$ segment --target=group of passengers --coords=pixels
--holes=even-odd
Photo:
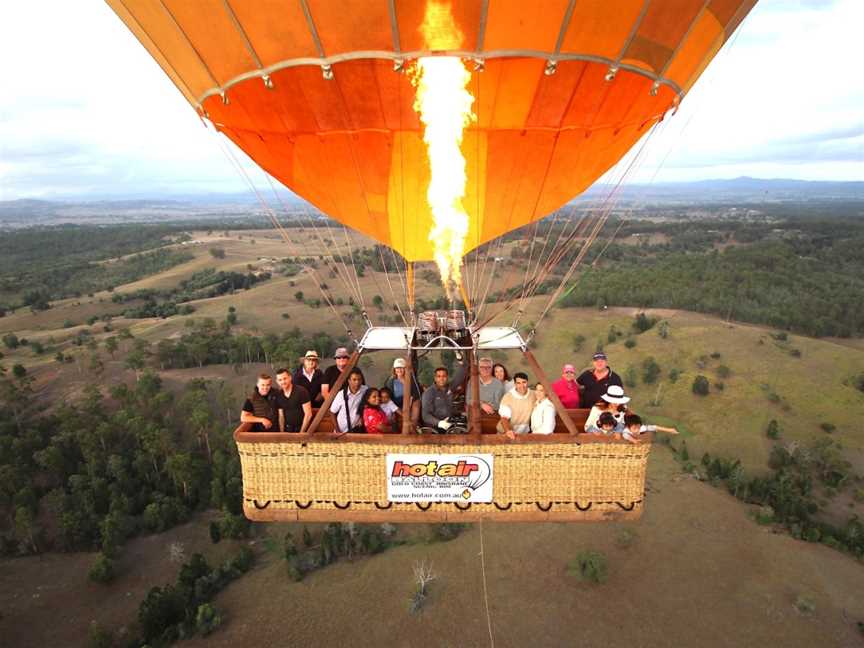
[[[364,432],[368,434],[398,433],[402,429],[404,396],[407,382],[411,390],[410,423],[440,433],[451,431],[460,419],[456,402],[457,395],[464,392],[468,406],[474,403],[471,380],[465,381],[465,370],[461,362],[452,379],[446,367],[435,368],[433,385],[422,390],[416,379],[406,380],[406,361],[398,357],[393,364],[392,373],[381,388],[367,386],[360,368],[352,368],[338,393],[333,396],[329,409],[338,432]],[[294,371],[279,369],[276,373],[277,390],[273,389],[271,376],[259,375],[256,388],[244,404],[240,422],[251,424],[254,431],[306,432],[312,420],[312,408],[323,404],[350,362],[349,352],[345,347],[335,350],[334,365],[322,372],[318,367],[319,357],[315,351],[307,351],[299,368]],[[626,410],[630,398],[625,395],[620,376],[610,368],[604,352],[593,354],[591,367],[578,375],[573,364],[564,364],[561,377],[551,385],[554,394],[566,410],[591,407],[583,428],[586,433],[639,443],[642,433],[657,431],[677,434],[677,429],[643,424],[641,417]],[[498,418],[496,430],[511,439],[523,434],[551,434],[556,428],[556,408],[540,381],[530,386],[527,374],[518,371],[511,377],[505,366],[485,357],[478,360],[478,395],[481,415]]]

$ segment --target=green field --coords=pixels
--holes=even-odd
[[[407,645],[486,645],[489,640],[478,551],[483,537],[491,623],[496,645],[688,645],[696,639],[704,645],[856,645],[857,622],[864,621],[860,583],[864,581],[862,562],[825,546],[797,541],[778,528],[757,525],[749,516],[750,507],[684,471],[667,448],[657,444],[651,454],[645,517],[627,527],[637,535],[630,549],[615,546],[623,525],[473,525],[452,542],[427,544],[425,527],[408,525],[398,532],[411,542],[371,558],[339,562],[293,584],[287,577],[284,562],[271,548],[291,526],[258,525],[252,540],[260,565],[219,594],[214,602],[226,615],[225,627],[188,645],[302,645],[376,643]],[[634,370],[633,408],[650,422],[677,426],[696,466],[703,453],[740,459],[748,475],[768,473],[768,458],[775,445],[806,448],[825,437],[837,441],[854,477],[838,494],[819,493],[825,518],[836,523],[864,513],[864,502],[852,498],[864,475],[864,396],[850,380],[864,369],[864,342],[860,339],[810,338],[697,313],[652,308],[646,314],[659,322],[641,334],[632,327],[638,308],[555,308],[539,326],[534,353],[553,381],[565,361],[587,368],[597,343],[604,347],[613,369],[625,377]],[[19,310],[0,318],[0,332],[43,343],[47,350],[39,356],[28,346],[2,350],[4,367],[22,364],[33,379],[34,399],[47,410],[85,395],[86,386],[136,385],[136,373],[124,364],[137,339],[153,344],[188,333],[188,320],[224,322],[230,307],[236,308],[235,334],[280,334],[292,328],[344,336],[344,328],[326,305],[314,308],[294,298],[299,289],[308,300],[321,296],[310,275],[276,276],[249,289],[193,302],[193,315],[132,320],[118,316],[129,304],[113,304],[110,292],[56,301],[48,311]],[[178,566],[165,558],[172,541],[221,560],[235,544],[209,545],[206,524],[210,512],[199,512],[192,523],[161,533],[130,539],[123,548],[119,580],[107,588],[86,582],[94,554],[58,554],[0,560],[0,634],[17,647],[84,643],[91,619],[115,630],[131,622],[147,588],[174,580]],[[115,289],[114,293],[171,289],[205,268],[243,273],[287,256],[315,259],[324,251],[315,232],[295,230],[287,244],[272,231],[190,232],[192,260]],[[195,377],[225,383],[236,398],[236,412],[214,412],[214,426],[236,415],[256,373],[274,368],[256,362],[243,366],[216,365],[158,372],[167,391],[179,395]],[[567,576],[566,565],[584,547],[604,550],[610,562],[609,582],[592,588]],[[413,563],[432,560],[439,575],[423,613],[413,616],[406,611]],[[387,277],[368,268],[360,281],[371,319],[394,314]],[[363,366],[370,384],[383,383],[395,354],[371,354]],[[93,351],[74,343],[82,329],[89,330],[105,369],[97,375],[88,367]],[[534,323],[549,296],[529,299],[521,325]],[[104,349],[105,340],[128,328],[136,339],[122,340],[114,359]],[[656,381],[646,385],[641,366],[651,356],[662,369]],[[513,371],[528,368],[517,352],[495,353]],[[442,293],[437,283],[419,281],[418,298],[433,299]],[[712,385],[707,396],[692,393],[695,376],[704,374]],[[338,278],[326,278],[335,296],[350,297]],[[110,332],[86,319],[114,314]],[[768,439],[766,429],[772,418],[780,424],[779,440]],[[803,613],[795,604],[803,596],[815,610]],[[370,304],[373,295],[382,295],[383,311]],[[363,332],[357,316],[349,321],[355,334]],[[71,356],[73,362],[56,362],[57,351]],[[336,309],[347,321],[352,309],[346,305]],[[224,258],[213,258],[213,247],[225,249]],[[395,294],[403,294],[397,278],[391,275]],[[509,325],[512,312],[494,322]],[[356,235],[351,246],[369,245]],[[609,342],[611,326],[622,334]],[[487,316],[502,306],[489,304]],[[669,335],[658,334],[664,321]]]

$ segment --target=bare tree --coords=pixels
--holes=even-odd
[[[180,563],[184,562],[186,557],[185,553],[185,549],[183,544],[179,542],[174,542],[169,545],[169,558],[171,562],[176,563]]]
[[[423,605],[428,594],[428,584],[437,579],[437,575],[434,571],[432,562],[428,563],[424,560],[413,564],[413,572],[416,589],[409,602],[409,611],[413,614],[417,613]]]

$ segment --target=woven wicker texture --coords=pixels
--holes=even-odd
[[[244,482],[244,507],[248,517],[258,520],[351,519],[422,521],[487,518],[496,519],[585,519],[632,518],[641,515],[646,466],[651,444],[607,443],[575,444],[461,445],[423,446],[422,452],[456,454],[492,453],[494,457],[493,504],[467,506],[448,503],[425,505],[391,504],[387,501],[386,456],[389,452],[403,454],[412,450],[404,445],[349,443],[238,443]]]

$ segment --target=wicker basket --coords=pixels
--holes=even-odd
[[[636,445],[580,434],[527,435],[511,441],[496,435],[469,436],[359,435],[254,433],[238,429],[235,435],[242,466],[245,514],[251,521],[459,522],[482,519],[498,521],[588,521],[634,519],[642,516],[646,467],[651,440]],[[387,500],[386,457],[388,453],[419,453],[494,454],[493,504],[431,503],[394,503]]]

